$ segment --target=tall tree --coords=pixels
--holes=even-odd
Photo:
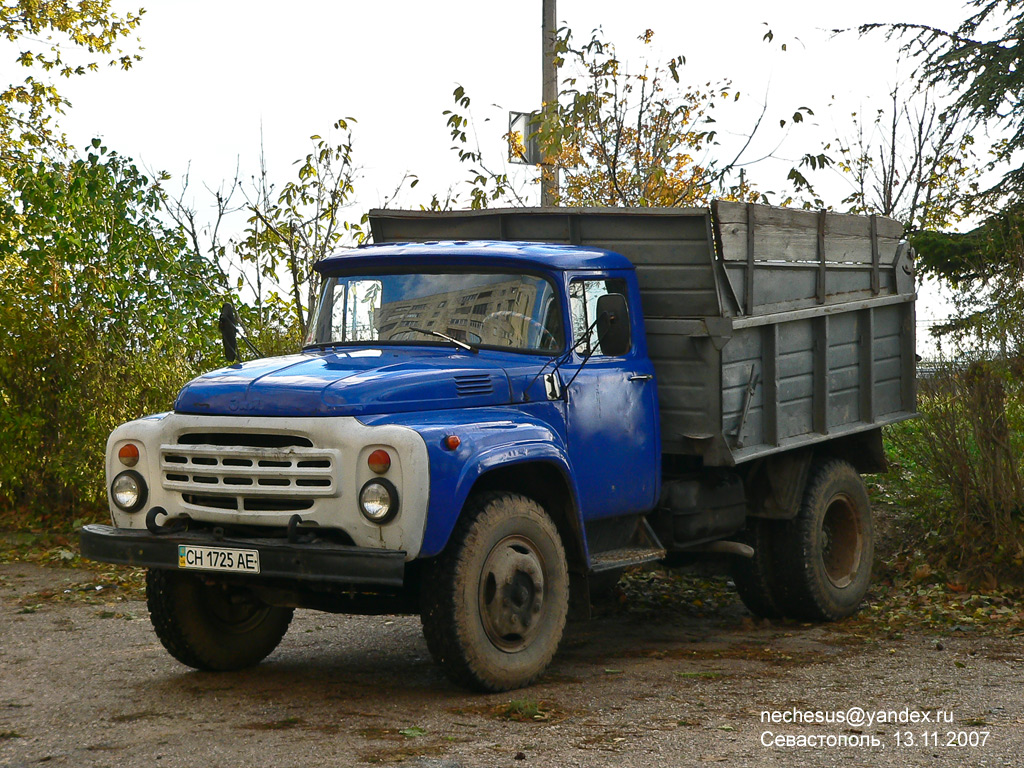
[[[998,143],[995,149],[997,161],[1005,164],[1006,171],[990,191],[1000,196],[1024,197],[1024,161],[1018,153],[1024,146],[1024,70],[1021,64],[1024,57],[1024,0],[968,0],[967,7],[974,10],[954,31],[916,23],[866,24],[859,29],[863,33],[883,29],[889,36],[910,37],[906,48],[922,62],[918,75],[924,84],[943,87],[953,95],[952,106],[943,113],[944,117],[957,115],[972,116],[992,127],[1006,132],[1008,137]]]
[[[55,119],[69,104],[52,82],[55,77],[69,78],[97,70],[102,62],[128,69],[140,58],[138,53],[120,49],[140,23],[143,9],[120,15],[113,10],[110,0],[91,0],[79,2],[72,0],[4,0],[0,5],[0,35],[18,51],[16,62],[28,71],[24,80],[0,86],[0,184],[9,176],[11,165],[40,148],[65,148],[65,141],[55,124]]]
[[[602,205],[671,207],[705,202],[713,193],[757,199],[758,194],[739,181],[737,173],[752,138],[762,124],[760,118],[746,131],[748,138],[734,153],[724,158],[713,150],[717,144],[716,106],[739,97],[728,80],[702,88],[684,85],[679,74],[686,61],[680,54],[661,64],[644,64],[640,70],[631,74],[613,46],[594,34],[584,46],[574,46],[570,31],[559,41],[570,73],[563,82],[562,98],[548,112],[538,130],[540,142],[558,149],[556,162],[564,181],[560,203],[573,206]],[[639,39],[646,46],[651,46],[655,34],[649,29]]]
[[[209,215],[200,212],[190,193],[187,174],[180,194],[168,200],[168,213],[186,235],[193,256],[211,259],[231,275],[242,322],[262,353],[273,354],[294,350],[304,336],[309,313],[319,289],[318,275],[311,266],[340,248],[362,241],[362,222],[347,220],[343,211],[351,204],[357,171],[353,160],[353,118],[342,118],[332,124],[333,137],[311,136],[312,150],[294,164],[299,167],[295,178],[278,189],[273,182],[261,148],[258,173],[247,183],[236,176],[218,188],[209,190]],[[245,214],[247,221],[236,236],[225,235],[235,214]]]
[[[281,267],[288,271],[292,302],[300,335],[305,335],[309,312],[319,291],[318,273],[313,270],[313,264],[329,255],[359,233],[358,224],[353,233],[353,226],[341,213],[351,203],[356,172],[353,160],[352,118],[341,118],[334,123],[333,129],[342,133],[336,144],[318,135],[310,136],[314,149],[300,162],[296,180],[285,183],[275,200],[265,185],[257,188],[258,196],[247,205],[251,215],[242,254],[271,276]]]
[[[849,194],[839,203],[852,213],[883,215],[900,221],[908,231],[947,229],[975,212],[974,199],[978,190],[981,161],[975,156],[973,131],[977,123],[953,111],[940,109],[931,90],[916,93],[912,86],[898,86],[891,92],[888,106],[877,110],[872,119],[855,114],[852,133],[835,139],[834,146],[837,158],[832,168],[840,173],[849,186]]]
[[[767,114],[766,106],[748,126],[729,126],[729,133],[744,135],[744,139],[729,149],[721,145],[716,113],[740,97],[728,80],[696,86],[684,84],[681,75],[685,60],[681,55],[656,64],[645,63],[635,72],[618,55],[614,46],[596,32],[585,43],[577,45],[569,28],[559,32],[556,48],[563,73],[558,102],[546,105],[534,119],[529,135],[507,134],[510,156],[523,159],[527,142],[538,141],[544,156],[554,159],[554,171],[561,176],[559,204],[573,206],[685,206],[705,203],[714,196],[758,201],[762,196],[746,175],[744,167],[763,158],[750,157],[752,143]],[[455,149],[462,161],[470,166],[471,206],[480,208],[496,201],[525,205],[524,193],[507,173],[494,171],[479,148],[471,142],[470,98],[461,87],[454,92],[456,107],[445,112]],[[783,129],[813,113],[803,106],[778,122]],[[654,33],[647,29],[638,40],[650,51]],[[769,30],[764,39],[770,42],[773,37]]]

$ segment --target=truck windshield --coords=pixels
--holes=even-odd
[[[311,321],[306,347],[364,343],[442,344],[446,342],[425,332],[433,331],[472,345],[538,353],[558,353],[564,348],[564,334],[561,309],[554,286],[544,278],[526,274],[439,272],[367,274],[326,278],[320,300]]]

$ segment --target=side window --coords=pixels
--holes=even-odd
[[[625,296],[627,292],[626,280],[619,278],[614,279],[574,280],[570,283],[569,297],[573,339],[574,343],[580,343],[579,352],[584,355],[591,353],[598,355],[602,354],[596,322],[598,300],[603,296],[609,294],[620,294]],[[589,338],[581,342],[585,335]]]

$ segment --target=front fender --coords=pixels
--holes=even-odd
[[[407,426],[419,432],[427,444],[430,467],[430,485],[427,524],[419,556],[426,557],[440,553],[446,545],[473,486],[480,477],[493,469],[531,462],[543,462],[554,466],[564,477],[573,499],[573,513],[579,530],[583,530],[578,503],[578,492],[568,457],[561,414],[556,404],[536,403],[528,411],[524,408],[481,408],[462,413],[451,411],[402,415],[367,420],[367,424],[388,423]],[[455,434],[460,440],[459,447],[453,451],[444,448],[444,438]]]

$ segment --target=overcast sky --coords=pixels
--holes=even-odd
[[[507,111],[536,109],[540,101],[540,1],[508,3],[474,1],[274,2],[215,0],[155,0],[147,4],[142,27],[143,60],[130,71],[109,70],[60,84],[74,105],[62,124],[76,143],[83,144],[94,135],[150,166],[180,176],[191,163],[193,178],[214,186],[240,166],[244,176],[252,175],[262,137],[272,176],[280,182],[292,178],[291,163],[308,152],[310,134],[325,134],[337,117],[356,117],[356,159],[364,174],[357,191],[364,208],[382,203],[407,171],[421,177],[420,188],[403,202],[414,205],[433,192],[443,193],[460,178],[441,111],[452,106],[452,90],[461,83],[475,100],[473,109],[484,147],[499,156]],[[963,18],[962,3],[952,0],[841,3],[689,2],[559,0],[558,19],[582,39],[599,26],[634,70],[640,69],[638,36],[648,27],[656,32],[653,50],[661,61],[679,53],[687,57],[683,80],[696,85],[730,78],[743,95],[733,112],[718,119],[723,133],[746,131],[766,99],[771,115],[786,116],[801,105],[814,109],[821,133],[805,128],[791,134],[779,152],[786,159],[814,146],[819,137],[850,130],[849,112],[880,105],[909,64],[897,72],[896,47],[878,37],[834,36],[829,30],[872,21],[910,20],[949,26]],[[760,149],[773,150],[781,132],[764,129]],[[776,34],[771,45],[761,39],[769,28]]]
[[[471,96],[482,147],[500,159],[508,109],[531,111],[540,105],[541,0],[513,3],[473,1],[275,2],[220,0],[151,0],[140,29],[144,59],[128,72],[110,69],[59,84],[73,105],[61,125],[79,147],[97,135],[121,153],[180,178],[191,165],[192,187],[203,205],[202,185],[216,187],[239,167],[243,179],[255,173],[262,135],[271,178],[279,185],[294,177],[293,162],[309,152],[311,133],[324,134],[337,117],[356,117],[355,158],[362,171],[353,215],[385,202],[406,173],[418,174],[420,185],[398,199],[398,205],[411,208],[456,185],[466,173],[455,163],[442,111],[451,107],[453,88],[462,84]],[[839,134],[850,135],[852,111],[869,112],[883,105],[894,85],[911,71],[911,63],[897,64],[897,45],[885,43],[881,36],[833,35],[830,30],[868,22],[907,20],[951,28],[966,15],[959,0],[863,0],[857,3],[719,1],[715,2],[558,0],[558,20],[583,39],[599,26],[634,72],[640,68],[638,36],[649,28],[655,31],[653,52],[658,62],[681,53],[687,58],[682,78],[695,86],[730,78],[743,96],[731,111],[718,116],[723,136],[747,130],[766,101],[771,119],[750,156],[775,150],[783,164],[751,167],[749,176],[767,189],[781,189],[778,167]],[[779,148],[778,120],[802,105],[815,110],[814,124],[792,131]],[[769,28],[775,33],[771,45],[762,39]]]

